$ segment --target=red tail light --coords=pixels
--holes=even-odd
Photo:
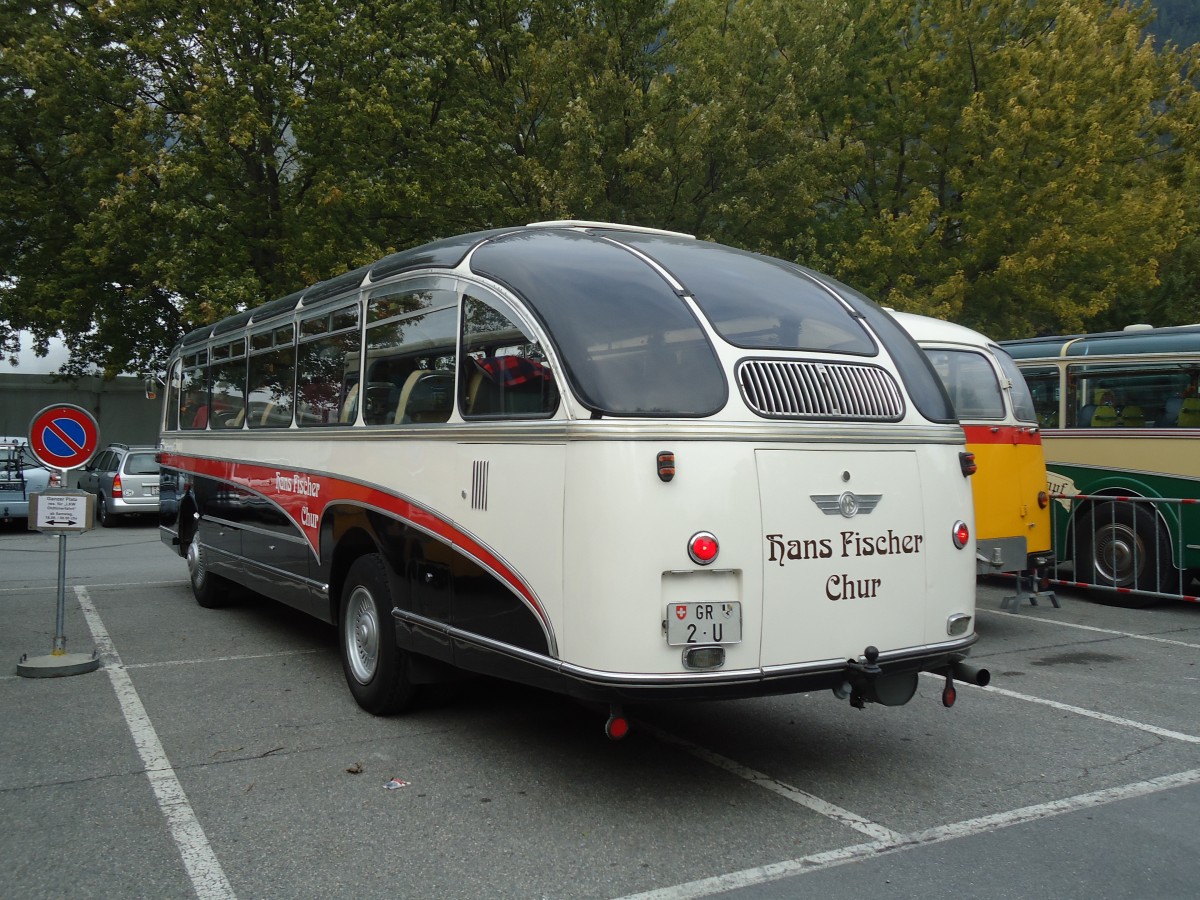
[[[952,537],[954,544],[958,549],[962,549],[968,544],[970,537],[969,529],[966,523],[960,520],[953,525]]]
[[[719,544],[714,535],[708,532],[698,532],[691,537],[688,543],[688,552],[691,559],[699,565],[708,565],[716,558],[719,552]]]
[[[123,497],[123,489],[121,479],[119,475],[114,477],[111,493],[113,497]]]

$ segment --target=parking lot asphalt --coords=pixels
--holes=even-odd
[[[989,688],[962,686],[953,709],[942,707],[940,678],[922,678],[916,698],[904,708],[855,710],[827,693],[630,709],[633,732],[620,743],[604,739],[602,714],[554,695],[483,679],[441,692],[406,715],[381,720],[358,710],[344,685],[333,630],[266,600],[248,598],[222,610],[202,610],[191,598],[183,562],[160,544],[154,524],[135,522],[67,538],[64,626],[68,651],[99,654],[97,671],[64,678],[18,677],[18,659],[48,653],[54,639],[59,540],[10,525],[0,528],[0,698],[4,715],[0,761],[0,879],[5,897],[513,897],[528,898],[840,897],[1072,898],[1195,897],[1200,878],[1194,817],[1200,790],[1200,606],[1167,602],[1141,611],[1105,606],[1079,593],[1060,593],[1061,607],[1024,605],[1016,615],[1000,608],[1011,585],[994,581],[978,586],[980,641],[971,657],[994,674]]]

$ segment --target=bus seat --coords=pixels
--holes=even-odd
[[[453,374],[445,371],[418,370],[407,377],[397,405],[396,424],[409,423],[438,423],[447,421],[453,406]]]
[[[1158,421],[1159,426],[1174,426],[1178,424],[1178,419],[1183,400],[1183,396],[1172,396],[1166,400],[1162,414]]]
[[[1136,405],[1127,405],[1121,409],[1118,424],[1124,427],[1134,427],[1138,428],[1145,427],[1146,421],[1144,413],[1141,407]]]
[[[1118,418],[1115,408],[1109,405],[1103,405],[1096,408],[1090,420],[1090,426],[1096,428],[1096,427],[1107,428],[1116,427],[1120,424]]]
[[[269,401],[264,405],[258,424],[261,426],[265,426],[269,424],[276,405],[274,401]]]
[[[469,415],[493,415],[501,412],[499,387],[481,362],[474,358],[468,358],[466,376],[467,381],[464,410]]]
[[[229,428],[241,428],[245,418],[245,407],[239,409],[235,415],[230,418],[224,423],[224,427]]]
[[[355,383],[349,389],[343,402],[339,415],[338,421],[344,423],[351,423],[355,421],[357,417],[357,407],[359,388],[359,384]]]
[[[1182,399],[1181,405],[1178,417],[1178,426],[1189,428],[1200,428],[1200,398],[1194,397],[1188,397]]]
[[[425,373],[425,370],[415,370],[408,375],[401,389],[393,418],[393,424],[400,424],[406,421],[405,417],[405,413],[413,388]]]
[[[1098,407],[1094,404],[1086,404],[1080,410],[1076,422],[1078,427],[1090,427],[1092,423],[1092,419]]]

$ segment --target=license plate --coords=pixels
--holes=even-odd
[[[741,642],[741,601],[724,602],[689,602],[669,604],[666,611],[667,631],[667,641],[669,645],[709,644],[726,644]]]
[[[147,496],[159,496],[159,485],[149,485],[144,488],[144,491]]]

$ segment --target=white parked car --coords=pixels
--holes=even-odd
[[[51,472],[39,463],[24,438],[0,437],[0,521],[6,522],[13,519],[27,519],[29,515],[29,495],[48,489],[51,481]]]
[[[135,514],[157,514],[159,510],[159,467],[154,446],[133,446],[114,442],[102,450],[79,472],[78,488],[96,495],[96,518],[102,527],[115,525],[117,517]]]

